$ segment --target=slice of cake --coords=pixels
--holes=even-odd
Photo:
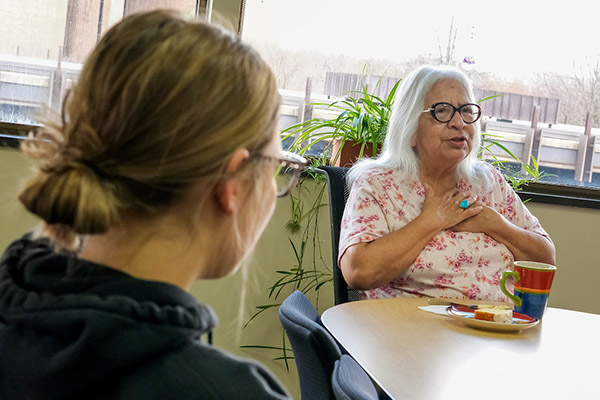
[[[507,323],[509,324],[513,322],[513,314],[512,310],[507,306],[485,306],[483,305],[474,310],[474,319],[503,323]]]

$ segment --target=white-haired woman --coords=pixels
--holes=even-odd
[[[471,85],[467,77],[459,71],[444,67],[423,66],[403,80],[395,103],[382,153],[378,159],[360,162],[351,169],[349,176],[351,190],[342,221],[339,264],[349,285],[362,291],[362,298],[376,298],[402,296],[424,296],[508,301],[497,285],[502,272],[511,268],[513,260],[530,260],[551,263],[555,261],[554,245],[535,217],[526,208],[499,172],[489,165],[476,159],[481,140],[478,122],[482,111],[475,101]]]

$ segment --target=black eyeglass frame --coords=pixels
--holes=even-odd
[[[481,107],[477,104],[473,103],[468,103],[464,104],[457,108],[453,104],[446,102],[439,102],[434,104],[429,108],[423,111],[423,113],[430,112],[433,118],[437,121],[441,123],[446,123],[452,120],[456,112],[458,112],[462,119],[465,124],[472,124],[476,122],[480,119],[482,115],[482,111]],[[453,108],[453,112],[449,119],[443,121],[438,118],[436,114],[435,109],[438,105],[443,105],[441,104],[448,105]],[[478,114],[474,121],[468,122],[464,120],[461,110],[468,106],[474,106],[478,109]]]

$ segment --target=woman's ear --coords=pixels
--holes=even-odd
[[[214,196],[217,203],[226,214],[230,214],[238,210],[239,205],[243,199],[240,198],[239,181],[233,177],[217,184],[215,188]],[[239,169],[243,162],[249,158],[249,153],[247,149],[243,148],[235,151],[228,161],[225,169],[225,173],[232,173]]]

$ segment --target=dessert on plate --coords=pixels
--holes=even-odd
[[[488,321],[511,324],[513,321],[513,313],[512,309],[508,306],[491,306],[481,305],[476,309],[474,311],[474,319]]]

